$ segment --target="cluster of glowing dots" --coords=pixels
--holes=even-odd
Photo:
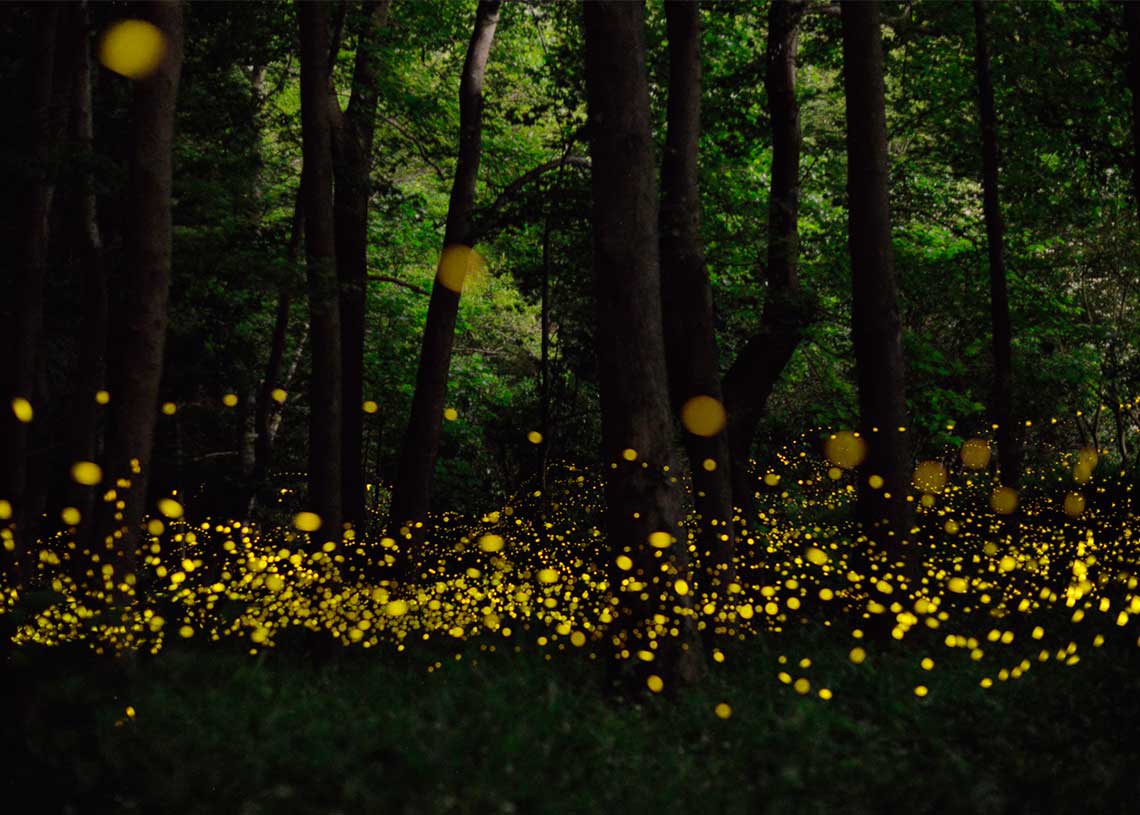
[[[657,656],[687,624],[713,639],[711,665],[729,662],[736,643],[759,635],[778,639],[799,627],[821,625],[853,642],[843,646],[847,670],[862,670],[886,644],[863,633],[875,629],[889,640],[916,640],[920,653],[907,694],[917,701],[938,694],[938,667],[957,660],[984,670],[982,689],[1013,681],[1042,661],[1076,666],[1082,653],[1115,638],[1137,644],[1134,622],[1140,614],[1140,558],[1132,541],[1133,514],[1127,485],[1115,484],[1117,503],[1106,509],[1084,496],[1099,491],[1097,450],[1066,453],[1063,484],[1052,474],[1027,472],[1019,494],[990,476],[991,444],[972,438],[947,458],[918,461],[904,490],[915,505],[915,525],[906,544],[910,566],[865,538],[846,520],[855,501],[850,473],[866,465],[871,449],[862,434],[840,430],[822,435],[822,457],[808,434],[773,456],[756,482],[757,515],[763,529],[741,533],[731,580],[711,582],[691,517],[678,528],[649,530],[643,539],[615,549],[604,538],[601,475],[566,464],[552,475],[545,495],[535,490],[481,516],[466,518],[450,513],[434,519],[425,541],[405,550],[406,540],[330,530],[316,512],[297,507],[285,528],[255,528],[233,520],[194,522],[178,493],[156,500],[133,566],[110,557],[106,546],[84,547],[73,533],[82,520],[74,506],[57,510],[66,529],[36,544],[33,582],[51,587],[62,599],[18,628],[16,643],[86,642],[97,651],[159,650],[178,640],[238,640],[253,652],[274,647],[283,631],[298,628],[331,637],[343,647],[406,649],[437,638],[462,650],[539,649],[547,659],[564,652],[642,664],[645,691],[662,694],[671,680]],[[828,701],[841,692],[841,677],[806,655],[781,656],[772,677],[792,694]],[[130,480],[112,477],[92,461],[78,461],[70,467],[71,480],[104,501],[119,501]],[[681,420],[688,432],[708,436],[724,430],[723,406],[710,396],[687,401]],[[622,596],[636,597],[651,610],[634,628],[652,635],[633,643],[625,627],[611,628]],[[394,565],[401,551],[413,554],[410,578],[368,576],[363,565]],[[711,714],[723,721],[735,716],[731,699],[714,703]],[[0,614],[16,606],[23,587],[8,585]],[[13,506],[0,500],[0,522],[13,518]],[[944,462],[957,457],[963,469],[952,474]],[[640,462],[638,452],[627,447],[622,458]],[[678,566],[685,549],[693,569]],[[98,612],[112,604],[119,618]],[[122,606],[124,593],[142,601]],[[10,550],[10,527],[0,526]]]

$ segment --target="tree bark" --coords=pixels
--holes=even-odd
[[[168,320],[167,310],[171,272],[172,222],[172,149],[175,107],[183,53],[183,5],[179,2],[150,2],[140,5],[141,15],[159,28],[166,40],[167,53],[160,67],[150,77],[135,82],[131,127],[133,144],[124,249],[126,256],[123,317],[110,412],[103,485],[125,503],[120,511],[112,501],[103,501],[99,511],[99,541],[116,551],[118,561],[128,572],[134,569],[140,526],[145,510]],[[115,487],[122,480],[129,483],[128,488]]]
[[[377,34],[386,23],[389,1],[365,2],[362,11],[349,104],[342,115],[334,94],[331,99],[334,125],[333,137],[335,186],[334,201],[337,270],[341,319],[342,389],[343,419],[341,460],[344,518],[356,527],[363,525],[365,514],[363,466],[363,364],[366,302],[368,200],[371,192],[370,173],[377,100]]]
[[[342,521],[341,446],[343,404],[342,387],[341,328],[336,263],[333,206],[333,175],[327,63],[330,45],[325,3],[298,2],[301,48],[301,86],[303,157],[302,188],[304,201],[305,242],[310,314],[311,357],[309,459],[309,506],[322,518],[321,537],[340,538]]]
[[[1138,219],[1140,219],[1140,5],[1134,2],[1123,2],[1128,40],[1129,61],[1128,66],[1128,78],[1131,94],[1133,153],[1133,187]]]
[[[799,108],[795,92],[798,27],[806,6],[798,0],[775,0],[770,4],[765,81],[773,134],[772,174],[769,195],[767,264],[763,267],[767,293],[759,332],[747,342],[725,375],[724,386],[728,424],[727,432],[731,453],[732,500],[746,522],[754,515],[753,485],[750,470],[751,451],[756,431],[776,383],[801,341],[804,327],[811,318],[812,304],[800,293],[797,276],[798,254],[798,222],[801,133]]]
[[[431,480],[439,448],[449,367],[460,293],[443,284],[438,274],[431,293],[409,423],[402,442],[399,465],[390,508],[389,527],[393,535],[404,529],[415,541],[430,509]],[[457,246],[471,246],[471,223],[477,173],[481,153],[482,87],[488,57],[498,22],[500,4],[498,0],[481,0],[477,8],[474,29],[468,48],[460,85],[460,128],[458,156],[445,229],[444,250]]]
[[[983,169],[983,205],[990,272],[992,340],[994,371],[991,402],[992,421],[997,425],[997,442],[1001,483],[1007,486],[1015,486],[1019,479],[1019,453],[1012,413],[1012,372],[1011,329],[1003,246],[1004,229],[999,198],[999,162],[996,115],[994,102],[987,29],[987,13],[984,3],[974,0],[973,6],[975,22],[975,65],[978,91]]]
[[[28,453],[31,425],[17,419],[12,406],[13,399],[22,398],[35,405],[35,389],[43,329],[43,305],[48,259],[49,222],[54,186],[48,165],[51,158],[51,117],[57,33],[61,8],[57,3],[44,4],[37,15],[27,88],[28,104],[23,142],[25,169],[16,190],[18,220],[12,225],[8,246],[20,247],[13,283],[13,306],[3,334],[4,346],[9,356],[0,368],[0,398],[0,497],[10,502],[14,511],[16,549],[13,558],[16,565],[20,563],[27,538],[35,523],[35,517],[24,502],[28,478]]]
[[[670,61],[666,144],[661,168],[660,251],[664,333],[670,397],[673,411],[678,415],[687,400],[704,394],[723,404],[712,297],[700,234],[700,206],[698,182],[701,76],[699,4],[677,0],[668,0],[665,4]],[[710,437],[685,431],[684,440],[692,477],[693,502],[698,524],[698,550],[710,579],[707,589],[715,594],[718,583],[732,579],[734,537],[730,473],[731,463],[726,433],[723,429]]]
[[[678,596],[673,582],[689,579],[688,551],[680,525],[681,495],[671,471],[671,424],[661,306],[661,284],[657,227],[658,207],[644,50],[644,11],[641,3],[589,2],[584,4],[587,97],[591,146],[594,247],[593,258],[597,332],[596,336],[604,459],[612,463],[605,485],[607,543],[615,560],[623,554],[634,562],[629,572],[614,564],[611,583],[620,601],[614,632],[620,657],[646,651],[654,655],[650,670],[671,686],[697,678],[701,663],[691,616],[678,617],[672,609],[685,605],[692,595]],[[679,639],[648,637],[654,613],[673,620],[681,632]],[[650,544],[661,537],[675,542],[660,549]],[[629,448],[637,453],[634,462],[622,455]]]
[[[105,388],[108,315],[108,298],[102,239],[97,218],[97,203],[93,175],[86,164],[80,181],[74,218],[73,242],[76,249],[84,305],[79,325],[78,364],[75,375],[78,397],[72,417],[72,456],[74,460],[96,461],[99,454],[98,443],[99,418],[102,408],[95,402],[95,394]],[[89,23],[87,1],[81,0],[76,13],[75,41],[71,44],[76,53],[74,85],[72,89],[71,140],[77,153],[88,158],[93,155],[93,119]],[[94,517],[96,490],[89,487],[76,486],[73,504],[80,512],[81,518],[90,519]]]
[[[868,453],[861,469],[857,497],[857,516],[864,529],[891,549],[909,532],[910,510],[905,498],[909,483],[908,439],[903,429],[907,422],[900,323],[893,256],[888,192],[889,166],[885,111],[879,2],[843,2],[842,15],[848,163],[848,222],[853,291],[853,336],[862,433],[868,444]],[[883,480],[878,488],[872,485],[875,475]]]

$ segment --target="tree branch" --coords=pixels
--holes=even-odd
[[[415,284],[392,276],[384,275],[377,273],[372,273],[367,275],[367,279],[391,283],[408,289],[424,296],[430,296],[430,291]]]

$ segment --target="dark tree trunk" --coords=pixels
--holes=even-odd
[[[983,172],[983,204],[990,273],[992,335],[994,371],[991,399],[992,420],[997,426],[997,441],[1001,483],[1015,487],[1019,478],[1019,454],[1012,413],[1012,382],[1011,329],[1003,247],[1003,224],[999,198],[997,125],[988,48],[987,13],[984,3],[975,0],[973,4],[975,23],[975,62],[979,102]]]
[[[117,355],[106,450],[104,484],[111,488],[122,478],[130,483],[129,489],[116,489],[125,506],[118,512],[114,503],[104,502],[99,509],[99,540],[111,545],[110,535],[121,529],[123,538],[115,545],[121,565],[133,571],[140,524],[145,510],[168,319],[167,309],[171,272],[172,222],[172,149],[175,107],[183,53],[183,8],[180,2],[153,2],[140,5],[143,16],[163,31],[168,51],[157,72],[135,83],[131,128],[133,144],[124,246],[126,256],[120,350]]]
[[[342,415],[342,379],[341,334],[334,234],[332,154],[327,64],[330,46],[326,4],[298,2],[301,45],[301,89],[303,152],[304,159],[301,187],[304,200],[305,242],[310,314],[311,358],[309,460],[309,506],[322,518],[322,537],[340,538],[342,518],[341,451]]]
[[[672,408],[678,415],[686,401],[698,395],[710,396],[723,404],[712,298],[700,235],[700,205],[698,183],[701,78],[699,4],[678,0],[667,0],[665,5],[670,61],[666,144],[661,168],[660,251],[665,348]],[[711,579],[707,590],[715,592],[718,582],[731,579],[734,542],[729,447],[724,429],[708,437],[685,431],[684,440],[692,476],[694,508],[698,519],[698,549]]]
[[[797,280],[799,183],[801,136],[799,108],[795,92],[798,26],[806,4],[797,0],[774,0],[770,6],[765,80],[773,133],[772,177],[769,194],[767,263],[764,268],[767,290],[760,331],[745,344],[725,376],[724,389],[728,419],[727,433],[731,452],[732,500],[746,522],[754,515],[753,487],[750,472],[750,455],[756,431],[776,382],[800,343],[805,325],[811,317],[811,305],[800,293]]]
[[[1134,195],[1138,218],[1140,218],[1140,4],[1133,2],[1123,2],[1128,39],[1128,50],[1129,54],[1128,77],[1131,93],[1133,153],[1133,179]]]
[[[28,453],[31,425],[16,418],[11,402],[18,397],[36,405],[35,390],[43,327],[43,303],[48,261],[49,221],[54,187],[50,172],[54,70],[56,61],[55,49],[61,9],[57,3],[45,4],[37,14],[27,82],[28,108],[24,113],[22,177],[17,181],[15,219],[6,245],[19,248],[11,291],[12,309],[3,334],[6,359],[0,369],[0,399],[0,498],[10,501],[14,512],[16,544],[15,559],[17,563],[37,520],[25,501],[25,492],[28,485]]]
[[[901,333],[892,247],[888,186],[889,176],[879,3],[869,2],[843,2],[842,13],[848,161],[848,219],[853,291],[853,337],[859,397],[861,431],[868,443],[868,453],[860,472],[857,499],[857,516],[869,535],[881,530],[881,543],[899,543],[909,530],[910,512],[905,498],[909,485],[909,460],[906,413]],[[884,481],[877,489],[870,482],[875,475]]]
[[[99,416],[102,409],[95,401],[95,394],[105,388],[108,315],[108,295],[102,243],[97,217],[97,206],[94,180],[90,171],[85,170],[80,180],[74,215],[73,240],[76,251],[84,306],[79,325],[78,366],[75,374],[78,397],[72,415],[72,458],[78,461],[94,461],[99,457],[98,440]],[[75,40],[72,45],[76,52],[75,75],[72,91],[71,138],[75,151],[89,158],[93,152],[93,123],[91,67],[87,3],[81,0],[76,16]],[[83,519],[94,518],[96,490],[89,487],[77,487],[73,502]]]
[[[346,111],[341,114],[334,95],[332,99],[334,128],[333,137],[335,184],[334,205],[337,267],[341,316],[343,429],[342,434],[342,483],[345,520],[360,528],[365,517],[363,466],[363,366],[365,319],[365,283],[367,271],[367,232],[372,148],[377,104],[377,35],[387,20],[388,0],[365,3],[361,16],[350,98]]]
[[[588,2],[584,6],[587,87],[592,163],[595,298],[598,322],[596,340],[602,415],[603,454],[616,468],[608,470],[605,490],[608,545],[614,559],[624,554],[634,562],[630,572],[613,565],[612,584],[621,601],[614,631],[630,654],[643,650],[656,653],[649,672],[659,674],[668,684],[695,679],[702,664],[689,617],[678,619],[672,609],[690,598],[676,595],[673,582],[689,576],[688,551],[680,525],[681,493],[671,475],[671,421],[661,307],[661,283],[658,256],[658,206],[644,49],[644,13],[642,3]],[[675,621],[682,631],[680,639],[648,640],[647,623],[657,612]],[[645,584],[640,592],[621,585],[628,578]],[[661,536],[676,541],[663,549],[650,545]],[[625,461],[625,449],[636,450],[636,461]]]
[[[439,448],[449,369],[460,292],[443,284],[438,274],[431,293],[409,423],[402,442],[398,472],[393,491],[388,528],[395,534],[405,527],[414,538],[418,537],[416,524],[424,522],[430,509],[431,480]],[[445,254],[451,247],[471,245],[471,223],[477,171],[481,153],[482,85],[488,57],[499,18],[499,0],[481,0],[477,8],[474,29],[468,48],[460,85],[460,122],[459,151],[449,205],[444,240]]]

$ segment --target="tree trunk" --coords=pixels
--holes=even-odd
[[[398,474],[392,497],[389,526],[393,534],[405,529],[415,540],[430,509],[431,479],[438,453],[447,388],[447,381],[460,293],[444,284],[438,273],[431,294],[409,423],[402,442]],[[481,151],[482,85],[488,57],[498,20],[500,4],[498,0],[481,0],[477,8],[474,29],[468,48],[460,86],[460,129],[458,158],[449,204],[444,240],[444,260],[452,247],[471,245],[471,223],[476,180]]]
[[[309,505],[322,519],[321,535],[331,539],[340,537],[342,518],[341,452],[342,412],[341,328],[338,295],[333,214],[333,175],[327,63],[329,56],[329,34],[325,3],[298,2],[301,45],[301,87],[303,154],[302,188],[304,201],[305,242],[310,314],[311,358],[309,460]]]
[[[760,331],[745,344],[725,376],[724,387],[728,424],[727,432],[731,455],[732,500],[746,522],[754,516],[753,486],[750,471],[751,451],[756,432],[775,384],[801,341],[804,326],[811,318],[812,305],[800,294],[797,277],[798,251],[798,222],[801,134],[799,108],[795,92],[798,26],[806,5],[798,0],[773,0],[770,6],[765,80],[773,134],[772,176],[769,195],[767,264],[764,268],[767,290]]]
[[[1011,329],[1003,247],[1003,223],[999,199],[997,126],[992,84],[985,5],[979,0],[974,0],[975,34],[975,64],[978,90],[983,168],[983,204],[990,272],[991,310],[994,374],[991,398],[992,421],[997,425],[997,441],[1001,483],[1007,486],[1015,486],[1019,478],[1019,454],[1012,413],[1012,382]]]
[[[84,305],[79,325],[78,364],[75,374],[78,397],[72,414],[72,458],[79,461],[96,461],[99,455],[98,431],[101,408],[95,401],[95,394],[105,388],[108,315],[108,298],[102,239],[97,218],[97,203],[93,176],[89,169],[85,169],[80,181],[74,216],[74,244],[76,248]],[[72,45],[76,52],[75,75],[72,91],[71,140],[77,153],[89,158],[93,153],[93,120],[89,23],[86,0],[81,0],[76,16],[75,40]],[[94,517],[96,490],[90,487],[76,486],[73,504],[80,512],[81,518],[90,519]]]
[[[665,348],[672,408],[679,415],[688,399],[703,395],[722,403],[712,295],[700,235],[700,205],[698,183],[701,78],[699,5],[681,0],[667,0],[665,5],[670,61],[666,144],[661,168],[660,251]],[[722,429],[710,436],[685,431],[684,439],[692,477],[694,507],[698,522],[698,548],[710,579],[707,589],[714,593],[719,582],[731,579],[734,542],[729,451],[726,432]]]
[[[608,542],[614,561],[623,554],[634,562],[629,572],[614,564],[611,584],[621,601],[613,634],[625,656],[644,651],[655,655],[648,669],[670,685],[697,678],[701,663],[690,616],[678,619],[672,608],[690,601],[691,595],[678,596],[674,582],[689,579],[688,551],[680,525],[681,495],[671,468],[671,423],[661,307],[661,285],[657,228],[658,206],[644,49],[644,13],[642,3],[588,2],[584,4],[587,92],[591,146],[594,247],[593,257],[597,331],[596,336],[604,458],[616,466],[608,471],[605,489]],[[663,614],[683,631],[679,640],[649,638],[653,614]],[[634,462],[622,454],[629,448],[637,453]],[[645,588],[631,590],[630,580],[641,582]]]
[[[121,350],[117,355],[106,450],[104,485],[111,490],[122,478],[131,486],[114,490],[124,505],[120,511],[113,502],[104,502],[99,509],[98,540],[117,550],[117,558],[125,569],[133,572],[140,525],[145,509],[168,319],[167,309],[171,272],[172,222],[172,149],[175,107],[183,53],[183,8],[181,2],[151,2],[140,5],[141,14],[163,32],[168,50],[161,66],[149,77],[135,82],[131,125],[133,145],[124,247],[126,259]],[[120,531],[122,539],[115,545],[111,537]]]
[[[273,397],[273,390],[287,387],[282,380],[282,370],[287,340],[291,305],[290,280],[285,280],[279,285],[274,324],[265,371],[257,395],[253,419],[254,431],[254,456],[247,513],[247,517],[252,515],[256,509],[258,492],[268,475],[273,455],[273,434],[270,428],[272,418],[281,408]],[[304,191],[298,187],[286,256],[287,273],[291,276],[296,264],[304,232]]]
[[[843,2],[842,13],[848,161],[848,222],[853,291],[853,336],[862,433],[868,444],[868,453],[860,472],[857,499],[857,515],[868,534],[877,534],[881,543],[898,544],[909,531],[910,513],[905,497],[909,486],[909,461],[902,347],[892,246],[888,186],[889,176],[879,3],[869,2]]]
[[[48,164],[51,158],[51,117],[56,45],[60,6],[53,3],[44,5],[35,16],[34,47],[30,60],[27,90],[28,100],[23,147],[25,168],[16,189],[18,219],[12,226],[7,245],[21,248],[11,292],[12,308],[3,335],[6,358],[0,369],[0,434],[0,498],[10,501],[14,512],[16,544],[15,563],[21,562],[22,552],[36,519],[24,504],[28,475],[28,453],[31,424],[18,420],[12,407],[14,399],[24,399],[34,405],[38,362],[43,330],[43,303],[48,261],[49,219],[54,188]]]
[[[1138,218],[1140,218],[1140,5],[1134,2],[1123,2],[1128,39],[1128,51],[1129,55],[1128,78],[1131,91],[1133,154],[1133,179],[1134,195]]]
[[[363,368],[365,317],[365,284],[367,269],[367,232],[372,148],[377,101],[377,34],[386,23],[389,0],[365,3],[362,11],[350,98],[346,111],[341,114],[334,94],[331,99],[334,126],[333,137],[335,182],[334,205],[337,268],[341,316],[342,392],[343,418],[341,466],[345,520],[360,528],[365,518],[363,475]]]

